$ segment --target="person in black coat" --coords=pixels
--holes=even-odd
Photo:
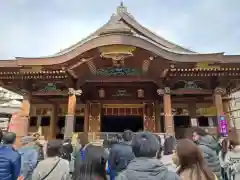
[[[71,155],[73,151],[73,147],[71,143],[71,140],[67,139],[68,140],[64,140],[60,150],[60,157],[64,159],[69,161],[70,163],[71,159]]]
[[[129,130],[125,130],[122,137],[123,139],[124,140],[112,145],[109,156],[110,176],[112,180],[120,171],[121,171],[125,169],[130,161],[134,159],[134,154],[132,150],[131,142],[133,133]]]

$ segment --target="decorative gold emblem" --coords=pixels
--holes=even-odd
[[[122,45],[109,45],[111,46],[107,46],[99,47],[99,50],[101,54],[101,57],[109,59],[112,59],[114,64],[123,64],[124,60],[125,59],[129,57],[133,56],[133,52],[134,52],[136,48],[132,46]]]

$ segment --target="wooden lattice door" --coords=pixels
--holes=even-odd
[[[101,104],[99,103],[90,103],[90,107],[89,122],[89,132],[100,132],[100,125],[101,109]]]
[[[144,130],[147,131],[151,132],[155,132],[155,108],[154,103],[144,103],[144,112],[143,116],[144,120]]]

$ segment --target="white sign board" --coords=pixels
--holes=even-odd
[[[198,120],[195,118],[191,118],[191,126],[194,127],[198,126]]]

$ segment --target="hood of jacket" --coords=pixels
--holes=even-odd
[[[156,180],[160,180],[158,179],[165,180],[171,180],[170,175],[171,177],[170,173],[172,173],[173,178],[172,179],[174,180],[175,178],[175,177],[174,173],[171,172],[168,169],[162,162],[157,159],[153,158],[152,159],[148,158],[135,158],[135,159],[131,161],[127,167],[128,175],[128,177],[134,177],[128,179],[137,179],[142,180],[140,179]]]
[[[127,145],[131,145],[132,142],[130,141],[121,141],[117,144]]]
[[[208,147],[215,151],[217,151],[218,147],[218,143],[212,136],[208,135],[204,136],[201,136],[198,142],[200,144],[198,145],[203,145]]]

